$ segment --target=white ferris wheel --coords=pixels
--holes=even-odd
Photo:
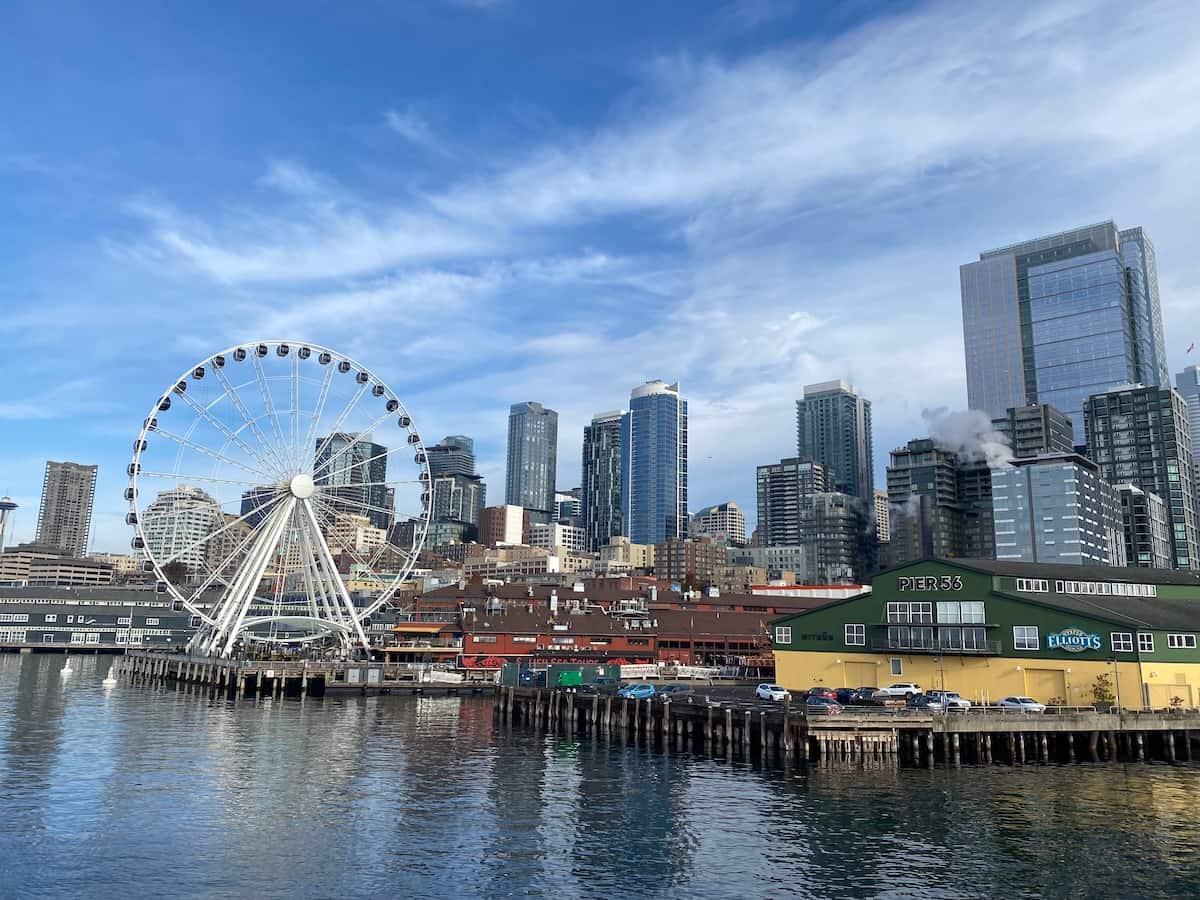
[[[158,591],[170,594],[176,608],[189,610],[197,627],[189,651],[226,657],[250,641],[286,643],[329,641],[347,652],[367,645],[371,616],[392,599],[397,586],[411,574],[424,541],[430,518],[430,473],[424,446],[403,403],[379,378],[347,356],[312,344],[274,340],[241,344],[203,360],[182,373],[154,403],[135,442],[126,492],[134,549],[145,556],[143,571],[156,575]]]

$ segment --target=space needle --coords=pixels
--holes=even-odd
[[[18,508],[18,504],[11,499],[11,497],[5,496],[0,499],[0,552],[2,552],[5,545],[5,541],[9,519],[12,511]]]

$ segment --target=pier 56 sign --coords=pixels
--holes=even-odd
[[[1073,627],[1064,629],[1057,633],[1051,633],[1046,636],[1047,649],[1059,649],[1074,653],[1083,652],[1089,650],[1101,650],[1103,645],[1100,635],[1093,633],[1088,633],[1078,628]]]

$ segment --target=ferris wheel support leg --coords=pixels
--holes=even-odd
[[[295,499],[291,498],[285,503],[283,509],[276,509],[277,517],[267,530],[263,540],[255,548],[255,559],[246,569],[247,578],[235,603],[230,604],[231,613],[236,611],[236,619],[223,636],[225,643],[220,655],[226,657],[230,655],[258,586],[264,576],[273,554],[290,519],[296,503]],[[232,614],[227,621],[233,618]]]
[[[359,641],[364,648],[369,649],[370,645],[352,601],[334,564],[328,547],[322,539],[317,548],[325,568],[333,584],[336,600],[344,605],[346,613]],[[321,533],[319,523],[308,500],[303,500],[301,504],[314,533],[318,535]]]

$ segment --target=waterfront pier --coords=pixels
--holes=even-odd
[[[446,694],[479,693],[492,689],[490,684],[477,681],[422,681],[421,674],[401,665],[370,661],[329,660],[234,659],[130,650],[114,663],[115,670],[133,683],[168,683],[194,685],[240,697],[284,697],[323,696],[329,692],[388,693],[431,693]]]
[[[665,752],[690,750],[720,755],[760,756],[781,761],[814,764],[889,762],[896,765],[920,767],[1003,764],[1014,765],[1087,762],[1189,762],[1200,755],[1200,714],[1193,712],[1144,711],[1100,712],[1093,709],[1069,708],[1033,714],[977,708],[967,713],[936,714],[904,708],[849,707],[840,715],[811,715],[786,703],[773,704],[694,696],[674,700],[657,697],[643,700],[560,689],[502,686],[495,689],[495,712],[502,723],[548,729],[569,734],[593,734],[658,746]]]

